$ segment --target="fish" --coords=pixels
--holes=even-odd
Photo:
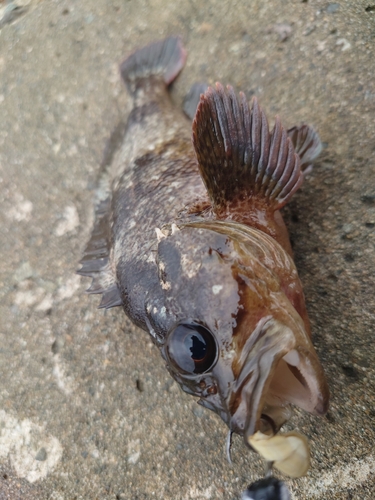
[[[329,391],[324,372],[313,345],[302,285],[297,273],[287,229],[280,211],[298,189],[322,148],[320,138],[313,127],[305,124],[286,129],[277,116],[271,132],[265,113],[255,98],[249,103],[242,92],[237,94],[231,86],[198,84],[189,95],[184,107],[188,117],[172,103],[169,88],[184,66],[187,55],[180,37],[172,36],[137,50],[120,64],[120,73],[128,92],[131,109],[125,124],[117,130],[116,146],[105,158],[96,199],[95,223],[77,273],[93,279],[88,294],[101,294],[100,308],[120,307],[136,326],[149,333],[165,362],[167,370],[185,392],[198,398],[198,403],[219,415],[232,433],[242,435],[246,446],[273,460],[283,462],[292,441],[303,447],[301,455],[306,455],[302,439],[277,433],[290,417],[292,404],[318,417],[326,414],[329,402]],[[305,462],[300,468],[305,473]]]

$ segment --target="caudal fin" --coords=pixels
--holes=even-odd
[[[175,79],[185,64],[187,54],[182,44],[180,37],[170,37],[165,39],[151,44],[136,51],[123,62],[120,66],[121,75],[130,92],[136,91],[137,84],[140,80],[154,76],[159,77],[167,86]]]
[[[201,175],[216,212],[230,211],[232,207],[250,200],[263,200],[269,208],[276,210],[285,205],[304,180],[300,165],[300,159],[296,152],[286,130],[277,116],[274,130],[270,133],[266,116],[254,97],[251,111],[243,92],[237,97],[232,87],[225,88],[217,82],[216,88],[209,88],[201,98],[193,124],[193,142]]]

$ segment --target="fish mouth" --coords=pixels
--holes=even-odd
[[[304,331],[304,335],[295,334],[290,328],[271,317],[261,320],[245,345],[240,360],[242,367],[231,394],[231,403],[236,409],[231,418],[231,427],[244,436],[247,445],[250,437],[259,431],[265,434],[274,435],[291,416],[291,404],[299,407],[310,413],[317,415],[323,415],[328,409],[329,393],[323,371],[312,344]]]

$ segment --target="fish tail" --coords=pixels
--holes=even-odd
[[[135,93],[141,81],[153,77],[160,77],[167,87],[177,76],[185,64],[187,54],[184,48],[180,37],[169,37],[163,40],[155,42],[138,50],[128,57],[120,66],[121,75],[131,94]]]

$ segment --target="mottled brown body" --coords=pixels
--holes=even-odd
[[[255,101],[251,112],[242,94],[238,100],[231,89],[209,89],[200,102],[193,127],[193,149],[189,120],[171,104],[166,84],[170,83],[182,67],[185,55],[178,39],[168,39],[136,53],[122,64],[122,74],[134,101],[121,146],[113,157],[101,193],[96,225],[79,273],[94,277],[91,293],[103,293],[102,307],[121,305],[134,323],[150,333],[166,361],[168,369],[184,390],[199,397],[201,404],[217,412],[234,432],[249,436],[259,429],[276,432],[288,417],[288,404],[293,403],[312,413],[321,414],[327,410],[328,391],[321,368],[312,344],[302,288],[293,260],[287,232],[279,211],[302,182],[301,164],[308,163],[319,148],[315,132],[305,126],[286,132],[278,121],[271,135],[265,116]],[[296,154],[293,143],[302,159]]]
[[[188,123],[183,115],[176,117],[169,97],[164,86],[159,94],[155,92],[150,103],[150,94],[141,92],[136,98],[136,106],[130,116],[126,138],[126,143],[115,160],[119,163],[124,172],[114,184],[112,203],[113,237],[113,261],[122,296],[127,298],[124,302],[125,310],[138,325],[147,330],[147,321],[145,317],[145,294],[151,287],[160,288],[159,280],[155,261],[157,246],[155,228],[183,219],[180,215],[187,205],[192,204],[205,194],[199,175],[191,145]],[[166,221],[165,213],[170,214]],[[129,155],[129,148],[133,149]]]

